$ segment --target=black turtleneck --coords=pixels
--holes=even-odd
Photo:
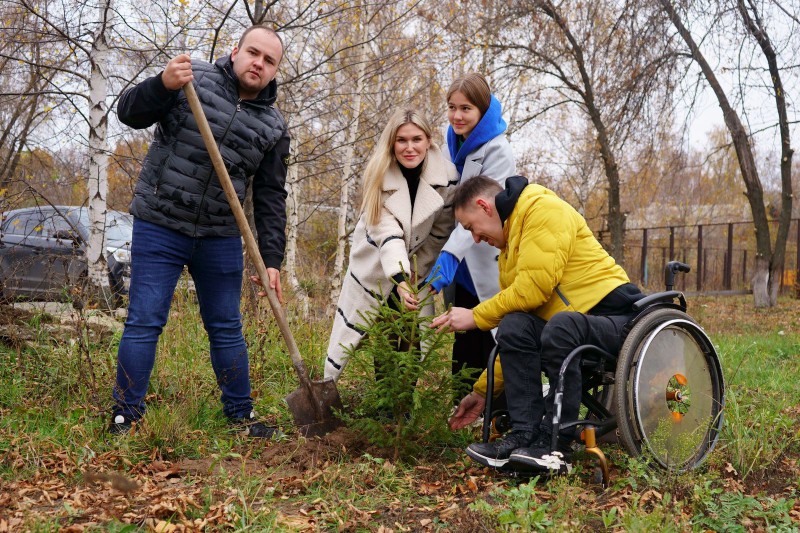
[[[424,160],[417,167],[409,169],[398,163],[401,171],[407,182],[411,203],[412,212],[413,210],[414,204],[420,178],[424,164]]]
[[[411,210],[413,214],[414,205],[417,191],[424,163],[424,159],[421,164],[414,168],[406,168],[398,162],[398,165],[407,182],[411,203]],[[397,273],[392,279],[398,284],[404,281],[405,279],[402,273]]]

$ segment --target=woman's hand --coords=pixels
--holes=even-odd
[[[419,306],[419,302],[416,296],[412,291],[409,285],[405,280],[397,285],[397,292],[400,300],[404,307],[408,310],[417,310]]]

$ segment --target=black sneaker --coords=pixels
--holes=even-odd
[[[513,431],[502,438],[490,443],[473,443],[466,448],[466,452],[468,456],[480,464],[497,468],[502,467],[507,463],[512,452],[519,448],[529,447],[537,435],[533,432],[519,431]]]
[[[119,414],[115,415],[111,423],[108,428],[108,432],[113,435],[125,435],[129,433],[132,427],[133,421]]]
[[[257,421],[255,412],[251,412],[248,418],[230,419],[229,424],[233,431],[244,437],[264,439],[270,439],[282,436],[282,434],[276,427],[268,426],[261,422]]]
[[[556,450],[552,450],[552,443],[548,434],[543,433],[538,440],[529,447],[515,450],[510,454],[508,464],[513,470],[525,472],[540,472],[550,474],[568,474],[572,468],[570,461],[572,454],[569,442],[559,437]]]

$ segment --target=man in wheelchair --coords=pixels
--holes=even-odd
[[[595,238],[582,216],[554,193],[519,176],[508,177],[504,190],[492,179],[479,175],[459,185],[454,196],[455,217],[476,241],[485,241],[498,249],[500,292],[472,309],[454,308],[436,318],[431,325],[444,331],[489,330],[495,328],[501,367],[495,373],[495,392],[504,387],[512,430],[497,441],[471,444],[465,451],[472,459],[483,465],[531,472],[566,473],[571,469],[570,460],[571,438],[558,435],[556,449],[551,445],[554,396],[554,388],[543,398],[541,371],[554,383],[564,358],[578,345],[593,344],[611,353],[618,353],[624,337],[623,328],[635,315],[631,305],[644,296]],[[450,427],[455,430],[471,424],[483,413],[487,384],[485,371],[450,419]],[[581,397],[581,372],[577,358],[564,375],[561,420],[578,419]]]

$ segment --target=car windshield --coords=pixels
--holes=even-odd
[[[132,235],[133,219],[132,215],[118,211],[108,210],[106,217],[106,231],[105,236],[106,246],[113,247],[121,247],[131,243]],[[87,208],[80,208],[80,223],[87,228],[89,227],[89,214]]]

